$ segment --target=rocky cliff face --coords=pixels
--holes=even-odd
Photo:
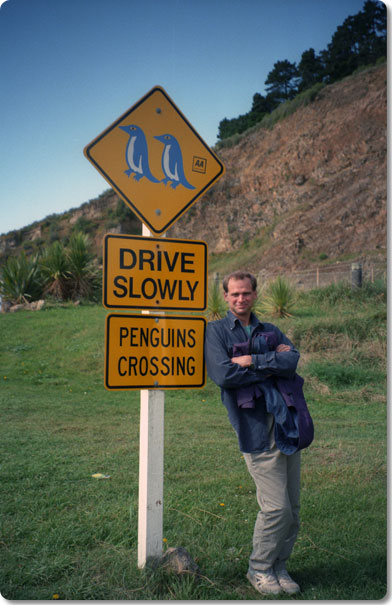
[[[219,151],[218,155],[226,167],[226,174],[212,190],[172,227],[169,235],[206,240],[210,251],[217,253],[238,250],[255,238],[259,243],[252,257],[247,257],[254,271],[268,266],[271,271],[304,268],[321,257],[333,259],[354,256],[385,258],[386,240],[386,102],[386,66],[382,65],[363,72],[321,90],[313,103],[299,110],[274,126],[272,130],[260,129],[249,134],[233,147]]]
[[[259,129],[246,133],[236,145],[217,151],[226,168],[226,175],[167,232],[169,237],[206,240],[213,258],[233,252],[232,266],[247,268],[259,273],[267,268],[271,272],[305,269],[321,259],[336,260],[360,258],[386,261],[386,133],[387,73],[385,64],[366,70],[322,89],[314,102],[277,123],[271,130]],[[66,213],[49,217],[26,228],[0,237],[0,261],[22,249],[32,252],[51,241],[67,238],[73,228],[81,228],[88,231],[94,244],[97,260],[102,256],[102,239],[105,232],[141,233],[141,224],[112,190],[108,190],[96,199]]]

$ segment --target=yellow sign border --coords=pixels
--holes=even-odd
[[[104,382],[105,388],[110,391],[139,390],[141,389],[154,390],[183,389],[188,388],[203,388],[206,383],[206,372],[205,361],[204,342],[207,322],[205,318],[200,316],[172,316],[145,314],[129,314],[113,313],[107,315],[105,327],[105,353]],[[184,322],[203,322],[203,343],[202,350],[203,354],[202,369],[202,374],[201,379],[198,384],[182,384],[160,385],[152,381],[150,384],[114,385],[107,384],[109,380],[110,344],[110,323],[112,319],[117,319],[121,318],[140,319],[140,323],[153,320],[162,321],[175,321],[179,323]]]

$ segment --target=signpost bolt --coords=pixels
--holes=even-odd
[[[162,112],[161,108],[159,107],[156,108],[156,113],[159,114]]]
[[[155,212],[156,215],[159,216],[161,215],[161,211],[160,209],[156,209]]]

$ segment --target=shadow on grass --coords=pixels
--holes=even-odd
[[[337,558],[333,560],[325,560],[319,559],[319,563],[306,563],[302,565],[293,557],[292,564],[288,564],[289,573],[301,587],[301,592],[290,597],[286,594],[268,598],[275,600],[379,600],[384,598],[387,593],[386,564],[386,556],[369,553],[368,557],[363,554],[352,560]],[[253,600],[266,599],[267,597],[260,594],[251,586],[246,578],[247,565],[242,560],[240,564],[233,564],[227,563],[218,573],[207,575],[214,584],[218,592],[242,600]],[[314,558],[313,553],[309,558]]]
[[[347,600],[376,600],[384,598],[387,593],[386,562],[386,556],[370,554],[368,556],[362,555],[353,560],[338,558],[334,561],[330,560],[321,562],[317,565],[311,564],[296,568],[292,567],[290,572],[302,588],[301,597],[322,599]]]

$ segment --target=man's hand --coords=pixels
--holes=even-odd
[[[252,359],[251,355],[244,355],[242,356],[234,357],[230,360],[234,363],[236,363],[242,367],[249,367],[252,363]]]
[[[234,357],[231,359],[232,363],[236,363],[242,367],[247,367],[251,366],[252,362],[252,356],[250,355],[244,355],[242,356]],[[279,344],[276,348],[276,352],[287,352],[291,350],[291,346],[284,344]]]
[[[276,352],[287,352],[291,350],[290,346],[285,344],[279,344],[276,348]]]

